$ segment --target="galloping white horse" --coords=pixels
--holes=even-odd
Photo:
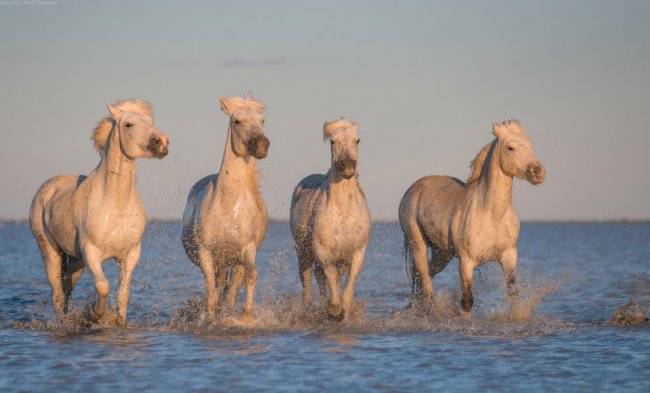
[[[231,268],[230,287],[226,294],[226,304],[228,308],[234,307],[239,289],[245,277],[247,292],[246,302],[243,311],[243,318],[248,320],[252,317],[255,288],[258,275],[256,268],[256,254],[265,236],[267,225],[267,211],[258,188],[258,174],[255,160],[264,158],[267,154],[270,142],[264,134],[263,104],[250,97],[231,97],[220,98],[221,108],[230,118],[222,164],[218,174],[210,175],[198,181],[190,190],[183,218],[182,242],[190,260],[201,268],[205,279],[206,309],[209,318],[214,318],[219,299],[219,287],[225,287],[227,268]]]
[[[313,174],[303,179],[296,187],[293,194],[290,213],[290,224],[298,256],[299,269],[303,290],[303,301],[306,306],[312,302],[312,268],[316,267],[316,276],[322,298],[326,296],[325,277],[329,285],[331,296],[327,311],[331,319],[340,320],[351,315],[354,287],[357,276],[362,267],[371,227],[370,216],[365,197],[357,178],[356,166],[358,157],[358,145],[360,140],[357,133],[357,124],[343,119],[324,123],[323,136],[331,141],[331,167],[327,175]],[[343,296],[343,308],[339,293],[340,278],[347,273],[348,277]]]
[[[419,179],[405,193],[399,207],[399,221],[404,234],[404,244],[406,257],[411,266],[410,273],[413,293],[417,299],[429,299],[432,295],[432,278],[446,267],[450,260],[456,255],[459,259],[459,268],[462,291],[462,309],[468,313],[473,305],[472,276],[474,268],[488,261],[497,260],[501,265],[508,289],[508,295],[513,301],[519,297],[516,285],[517,243],[519,232],[519,220],[512,205],[513,176],[527,180],[534,186],[544,181],[545,170],[533,152],[531,144],[519,123],[515,119],[492,125],[496,139],[484,147],[472,162],[472,172],[466,184],[459,180],[448,176],[430,176]],[[431,247],[431,260],[427,267],[427,247]]]
[[[130,279],[141,253],[141,240],[146,222],[143,206],[135,185],[135,158],[162,158],[168,154],[168,138],[154,126],[151,107],[147,102],[140,100],[124,100],[108,106],[110,116],[100,121],[93,134],[94,147],[102,153],[99,165],[87,176],[57,176],[46,181],[37,192],[31,205],[30,216],[31,228],[44,261],[48,279],[52,288],[52,300],[57,316],[61,319],[67,311],[68,303],[75,284],[82,274],[85,265],[91,273],[99,299],[90,312],[90,317],[96,321],[105,314],[105,303],[109,290],[109,283],[102,270],[102,262],[114,257],[120,265],[120,286],[118,292],[118,324],[125,325],[130,291]]]

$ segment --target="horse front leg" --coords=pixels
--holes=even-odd
[[[82,247],[83,258],[93,279],[95,288],[98,296],[98,300],[90,309],[90,319],[96,322],[105,314],[105,309],[106,299],[110,291],[110,285],[103,272],[102,267],[102,256],[99,250],[92,245],[87,244]]]
[[[357,250],[354,254],[352,258],[349,275],[346,284],[343,294],[343,306],[345,313],[345,317],[349,317],[352,313],[353,305],[354,290],[357,277],[363,265],[366,248],[364,245],[360,250]]]
[[[256,267],[256,253],[257,251],[255,243],[251,243],[244,252],[243,259],[243,265],[245,269],[244,277],[246,284],[246,298],[243,310],[242,319],[245,321],[249,321],[252,319],[254,306],[254,299],[258,274]]]
[[[133,271],[139,261],[141,253],[141,244],[138,244],[137,246],[130,250],[124,258],[118,260],[120,267],[120,285],[117,293],[118,311],[118,323],[121,327],[126,325],[126,319],[127,311],[130,295],[130,284]]]
[[[205,284],[205,299],[206,311],[208,320],[214,320],[216,317],[216,312],[219,296],[217,288],[215,264],[213,260],[213,256],[211,252],[203,246],[199,246],[197,253],[200,267],[204,276]]]
[[[474,267],[474,263],[466,258],[459,257],[459,267],[460,279],[462,290],[462,295],[461,304],[463,312],[469,317],[474,300],[472,290],[472,280]]]
[[[344,319],[345,315],[345,311],[341,305],[340,287],[338,271],[334,264],[323,264],[319,261],[318,263],[321,263],[323,273],[327,279],[330,289],[330,300],[327,309],[328,316],[333,320],[340,321]]]
[[[514,247],[503,252],[499,260],[503,273],[506,285],[507,293],[510,305],[511,311],[513,315],[518,313],[519,299],[519,289],[516,280],[517,252],[517,248]]]

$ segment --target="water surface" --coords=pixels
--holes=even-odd
[[[458,316],[460,294],[456,261],[434,279],[436,304],[427,314],[407,309],[409,284],[401,254],[400,225],[375,223],[364,267],[358,281],[356,300],[366,308],[347,324],[328,321],[320,309],[305,311],[300,305],[300,289],[296,259],[286,223],[272,223],[257,261],[260,273],[254,320],[249,326],[239,322],[236,315],[224,317],[218,324],[208,324],[201,316],[203,281],[200,270],[188,261],[179,242],[180,223],[151,223],[143,241],[143,256],[133,276],[128,328],[116,328],[112,322],[119,272],[113,260],[103,265],[111,284],[111,312],[100,325],[86,325],[82,311],[95,296],[90,276],[86,272],[75,289],[70,321],[59,323],[54,317],[42,262],[27,224],[6,224],[0,228],[0,266],[5,273],[0,290],[0,391],[9,391],[161,391],[366,391],[415,391],[441,389],[445,391],[648,391],[650,384],[650,325],[647,321],[624,327],[610,322],[618,309],[630,300],[642,306],[650,300],[650,224],[524,224],[521,231],[518,272],[527,319],[512,319],[505,296],[498,264],[486,264],[475,273],[475,302],[473,319]]]

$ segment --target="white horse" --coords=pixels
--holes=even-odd
[[[130,291],[130,279],[141,253],[141,240],[146,222],[144,209],[135,184],[135,158],[162,158],[168,154],[168,138],[154,126],[151,107],[147,102],[140,100],[124,100],[108,106],[110,116],[100,121],[93,134],[94,147],[102,153],[99,165],[87,176],[57,176],[46,181],[38,190],[31,205],[30,216],[31,228],[44,261],[46,271],[52,290],[52,300],[56,314],[61,319],[66,312],[71,293],[85,266],[91,273],[99,300],[90,310],[90,318],[96,321],[105,314],[105,302],[109,292],[109,283],[102,270],[102,262],[114,257],[120,265],[120,286],[118,292],[118,324],[125,325]]]
[[[513,176],[527,180],[534,186],[544,181],[545,170],[533,152],[531,144],[517,120],[510,120],[499,124],[493,124],[493,133],[497,138],[484,147],[471,163],[472,172],[466,184],[459,180],[448,176],[430,176],[419,179],[405,193],[399,207],[399,221],[404,234],[404,244],[407,261],[411,265],[410,273],[413,293],[417,299],[429,299],[432,295],[432,278],[446,267],[450,260],[456,255],[459,259],[459,270],[462,289],[462,310],[468,314],[473,304],[472,275],[475,268],[488,261],[497,260],[501,265],[511,300],[515,301],[519,297],[516,285],[517,243],[519,232],[519,220],[512,205]],[[431,260],[427,266],[427,247],[431,247]]]
[[[255,160],[264,158],[267,154],[270,142],[264,134],[263,104],[250,97],[231,97],[220,98],[221,108],[230,118],[222,164],[218,174],[210,175],[198,181],[190,190],[183,218],[182,242],[190,260],[201,268],[205,281],[206,310],[209,318],[214,318],[220,295],[219,287],[225,288],[227,268],[231,268],[230,287],[226,294],[226,306],[231,309],[236,304],[238,291],[245,277],[247,289],[246,302],[243,309],[243,318],[248,320],[252,317],[255,288],[258,275],[256,268],[256,254],[263,241],[267,226],[267,210],[258,188],[258,174]]]
[[[323,126],[323,137],[331,141],[331,167],[327,175],[315,174],[304,178],[295,188],[292,198],[290,214],[290,225],[298,256],[299,269],[303,290],[303,303],[308,306],[312,300],[312,268],[316,267],[316,276],[322,298],[326,295],[325,278],[329,285],[331,296],[327,310],[331,319],[342,320],[351,314],[355,282],[364,262],[364,257],[370,234],[371,222],[365,196],[357,178],[356,166],[358,157],[358,145],[360,140],[357,133],[357,124],[343,119],[327,122]],[[340,279],[346,272],[348,276],[343,296],[342,308],[339,291]]]

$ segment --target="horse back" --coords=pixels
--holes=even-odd
[[[200,206],[202,205],[206,190],[209,184],[214,181],[215,185],[219,174],[213,174],[204,177],[195,183],[189,192],[183,216],[183,227],[182,238],[184,245],[191,237],[196,223],[198,219],[198,215],[200,211]]]
[[[465,183],[454,177],[433,175],[419,179],[407,190],[400,204],[399,216],[401,225],[404,232],[411,231],[420,231],[423,239],[428,246],[435,245],[442,249],[451,249],[449,232],[453,211],[464,201],[466,190]]]
[[[312,174],[301,180],[295,188],[292,196],[290,212],[290,222],[291,230],[295,240],[303,237],[308,232],[309,218],[312,213],[315,200],[323,183],[326,181],[326,175],[322,174]]]
[[[83,175],[76,176],[56,176],[43,183],[34,196],[30,209],[30,225],[37,242],[45,241],[54,242],[68,253],[72,253],[74,249],[74,240],[76,231],[73,220],[73,200],[74,192],[83,182],[87,177]]]

